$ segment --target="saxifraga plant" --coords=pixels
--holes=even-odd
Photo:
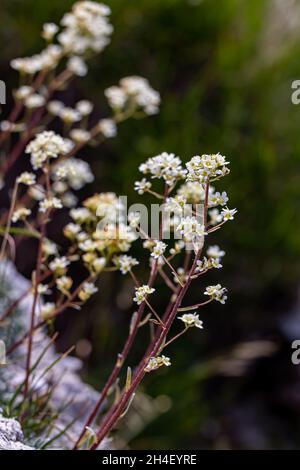
[[[32,348],[34,335],[68,308],[79,309],[98,289],[96,285],[100,276],[106,272],[120,270],[122,274],[131,276],[135,290],[133,300],[137,307],[131,318],[128,336],[94,408],[90,412],[85,424],[74,445],[74,449],[88,448],[94,451],[127,411],[144,376],[161,367],[171,365],[171,359],[164,354],[168,346],[193,327],[203,329],[197,310],[215,300],[224,304],[227,290],[219,284],[206,287],[203,300],[195,305],[184,306],[190,286],[213,268],[221,268],[221,260],[225,253],[216,245],[208,247],[204,256],[204,242],[208,236],[234,217],[236,210],[227,208],[228,194],[217,192],[212,184],[229,173],[228,162],[222,154],[195,156],[184,166],[177,155],[165,152],[147,160],[139,168],[144,177],[134,185],[138,194],[150,193],[159,203],[156,218],[148,231],[147,208],[140,205],[127,213],[123,198],[119,198],[113,193],[100,193],[87,198],[80,207],[74,192],[93,180],[93,174],[88,163],[75,156],[86,145],[95,145],[115,136],[118,124],[131,117],[135,118],[158,113],[160,97],[144,78],[132,76],[121,79],[119,85],[108,88],[105,93],[112,110],[112,116],[101,120],[91,128],[89,124],[93,106],[90,101],[79,101],[73,109],[55,99],[55,92],[70,86],[74,76],[84,76],[87,72],[86,59],[99,52],[108,44],[112,29],[108,19],[111,10],[106,6],[92,1],[79,1],[74,4],[71,12],[64,15],[59,27],[53,23],[45,23],[42,34],[48,44],[42,52],[32,57],[12,60],[12,67],[19,71],[21,85],[14,93],[15,104],[7,120],[2,122],[0,141],[6,157],[2,165],[2,179],[21,157],[29,156],[31,168],[18,175],[13,186],[9,210],[3,212],[1,220],[1,261],[10,256],[19,237],[34,237],[39,240],[35,268],[32,274],[32,287],[0,314],[0,321],[3,329],[23,298],[32,293],[33,299],[30,322],[26,332],[8,347],[7,355],[13,360],[20,345],[26,344],[26,373],[20,391],[23,397],[22,421],[28,419],[26,403],[30,399],[33,380]],[[128,357],[140,329],[150,325],[152,332],[151,339],[140,362],[133,370],[128,366],[126,384],[96,427],[97,418]],[[64,234],[69,240],[69,248],[63,252],[47,235],[48,225],[61,208],[68,208],[72,221],[64,227]],[[133,269],[140,261],[127,253],[138,239],[143,239],[144,261],[150,258],[149,278],[145,281],[139,280]],[[170,291],[169,302],[163,311],[155,309],[156,281],[160,276]],[[73,263],[82,263],[86,270],[86,278],[78,284],[68,271]],[[172,324],[177,319],[183,323],[183,329],[172,337]],[[61,122],[62,135],[55,133],[50,127]],[[45,301],[49,292],[56,300],[51,302]]]

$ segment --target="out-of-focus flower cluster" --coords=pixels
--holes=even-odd
[[[202,255],[205,239],[224,224],[233,219],[237,211],[227,207],[229,198],[225,191],[218,191],[212,184],[229,173],[227,158],[219,153],[192,157],[185,165],[176,154],[164,152],[149,158],[138,167],[143,178],[135,183],[135,189],[140,196],[148,192],[162,203],[157,214],[157,230],[154,237],[144,225],[140,215],[135,212],[127,212],[124,202],[113,192],[96,193],[79,204],[76,192],[95,179],[89,163],[78,157],[77,153],[87,144],[96,145],[117,135],[117,125],[128,118],[155,114],[159,111],[160,97],[145,78],[133,76],[121,79],[118,85],[107,88],[104,93],[112,110],[112,116],[98,120],[90,119],[95,107],[89,100],[80,100],[72,107],[55,98],[52,93],[67,86],[74,75],[83,76],[88,72],[86,61],[91,55],[101,52],[109,42],[113,30],[109,20],[110,9],[105,5],[90,1],[79,1],[74,4],[71,12],[65,14],[59,26],[53,23],[45,23],[42,34],[48,45],[41,53],[29,58],[15,59],[11,65],[29,80],[14,92],[16,103],[30,119],[12,123],[5,121],[1,123],[1,130],[8,133],[29,131],[30,140],[25,147],[28,168],[17,177],[13,192],[13,204],[9,224],[18,224],[17,230],[24,229],[40,240],[40,278],[36,281],[35,292],[45,299],[40,305],[40,316],[48,322],[66,307],[78,308],[98,291],[97,282],[100,275],[107,271],[120,271],[122,275],[130,275],[134,283],[133,303],[137,304],[138,310],[147,308],[147,313],[136,328],[150,321],[168,331],[160,312],[156,312],[152,304],[156,297],[155,276],[159,274],[171,293],[171,304],[175,306],[180,291],[211,269],[220,269],[225,252],[217,245],[210,245]],[[191,326],[202,330],[204,324],[196,312],[199,307],[213,301],[225,303],[227,290],[219,284],[206,287],[203,302],[190,307],[178,307],[173,320],[179,311],[189,312],[177,317],[184,325],[183,335]],[[64,250],[47,238],[46,226],[53,218],[57,210],[64,210],[68,221],[62,230],[69,243]],[[139,237],[143,238],[144,257],[149,262],[151,273],[149,280],[140,282],[133,269],[141,263],[128,252]],[[172,340],[148,357],[143,370],[149,372],[171,364],[170,359],[160,353]],[[81,282],[71,276],[74,262],[84,266],[86,275]],[[54,120],[62,128],[61,135],[50,129]],[[19,187],[25,195],[25,203],[18,200]],[[65,64],[61,73],[55,71],[59,64]],[[30,123],[40,116],[40,121],[31,128]],[[96,125],[90,126],[90,121],[96,121]]]
[[[118,114],[122,112],[128,112],[128,110],[138,111],[142,111],[146,114],[151,115],[155,114],[159,111],[160,99],[159,93],[152,88],[147,80],[144,78],[136,76],[130,76],[132,77],[127,77],[120,80],[119,86],[113,86],[105,90],[105,94],[112,109]]]
[[[125,276],[139,261],[126,254],[136,237],[136,233],[125,217],[119,215],[124,208],[114,193],[100,193],[88,198],[79,207],[76,193],[95,179],[89,163],[76,155],[85,145],[96,145],[117,135],[117,124],[131,117],[156,114],[159,109],[160,97],[145,78],[134,76],[121,79],[119,85],[104,90],[112,110],[112,116],[98,120],[93,119],[94,125],[90,127],[91,115],[94,111],[94,104],[83,98],[72,107],[53,96],[56,91],[68,87],[73,76],[85,76],[88,70],[86,61],[103,50],[109,43],[113,28],[109,20],[110,8],[103,4],[91,1],[77,1],[69,12],[65,14],[59,24],[48,22],[43,25],[42,36],[47,44],[43,50],[34,56],[14,59],[10,65],[21,74],[23,84],[13,92],[20,121],[1,121],[0,126],[3,133],[20,133],[20,138],[27,129],[31,138],[25,148],[25,154],[29,156],[30,166],[17,177],[15,185],[15,200],[9,222],[38,236],[40,225],[52,220],[57,210],[68,208],[70,219],[63,231],[70,243],[68,251],[64,252],[45,236],[42,245],[42,274],[47,281],[38,285],[38,295],[48,296],[56,290],[59,294],[55,302],[45,301],[41,309],[41,315],[48,320],[68,301],[75,307],[89,299],[97,290],[95,283],[101,272],[107,268],[121,271]],[[72,264],[77,262],[83,263],[88,273],[87,279],[80,285],[73,280],[69,272]],[[51,128],[53,121],[62,129],[61,133],[54,132]],[[24,195],[19,201],[20,191]],[[38,123],[32,127],[32,122]]]

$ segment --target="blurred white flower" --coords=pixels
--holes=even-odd
[[[162,366],[167,366],[167,367],[171,366],[171,363],[170,358],[163,355],[162,356],[152,357],[150,357],[145,369],[146,372],[150,372],[155,370],[161,367]]]
[[[135,288],[135,297],[132,299],[139,305],[144,301],[145,301],[148,295],[153,293],[155,290],[155,289],[150,287],[147,285],[143,285],[143,286]]]
[[[202,329],[203,329],[203,322],[199,319],[199,315],[198,314],[190,313],[186,313],[188,314],[184,314],[180,317],[178,317],[185,325],[187,327],[196,327]]]
[[[221,303],[222,304],[224,304],[227,299],[227,297],[225,294],[227,290],[224,288],[219,284],[215,285],[209,286],[205,289],[204,295],[208,295],[212,299],[217,301]]]

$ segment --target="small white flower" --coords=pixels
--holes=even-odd
[[[140,195],[144,194],[145,192],[151,188],[152,184],[144,178],[140,181],[136,181],[135,184],[134,188],[138,193]]]
[[[55,243],[47,239],[46,238],[43,242],[42,248],[43,252],[47,257],[53,255],[57,255],[58,251],[57,247]]]
[[[164,242],[157,240],[154,243],[154,247],[153,245],[151,256],[155,259],[157,259],[161,257],[164,253],[167,247],[167,246]]]
[[[99,258],[95,258],[97,259],[93,260],[92,265],[93,270],[98,274],[103,270],[106,264],[106,260],[105,257],[101,257]]]
[[[78,295],[81,300],[84,301],[88,300],[92,295],[98,291],[98,289],[93,283],[89,282],[85,282],[83,285],[82,289],[79,293]]]
[[[227,204],[228,200],[229,200],[226,192],[224,190],[222,193],[218,192],[216,192],[209,196],[209,206],[211,207],[219,205],[223,206]]]
[[[51,302],[47,302],[41,306],[40,313],[40,315],[41,319],[46,321],[52,317],[54,312],[55,312],[55,304]]]
[[[67,68],[76,75],[82,77],[86,75],[88,71],[88,68],[86,64],[82,58],[78,56],[71,56],[67,63]]]
[[[17,100],[23,100],[29,97],[33,92],[33,88],[25,85],[20,87],[16,90],[15,89],[14,95]]]
[[[59,209],[64,208],[60,199],[56,197],[50,197],[40,201],[39,206],[39,211],[43,213],[50,209]]]
[[[39,284],[37,289],[38,293],[38,294],[43,295],[50,294],[51,292],[50,288],[49,290],[49,285],[47,284]]]
[[[197,218],[193,216],[191,217],[187,216],[189,217],[182,218],[176,230],[180,232],[183,236],[186,241],[195,241],[196,238],[202,237],[206,234],[204,225],[200,224],[197,220]]]
[[[58,31],[59,30],[58,26],[54,23],[50,22],[52,23],[45,23],[43,26],[42,36],[45,40],[50,41],[52,41],[53,38]]]
[[[72,223],[68,223],[64,228],[64,234],[67,238],[74,239],[75,239],[77,234],[81,231],[81,229],[80,225]]]
[[[58,289],[59,290],[63,293],[64,293],[68,292],[71,288],[73,283],[72,279],[68,276],[63,275],[63,276],[60,277],[56,279],[56,285]]]
[[[163,153],[154,157],[150,158],[144,163],[139,166],[140,171],[145,174],[151,174],[153,178],[164,179],[169,186],[173,186],[176,181],[184,178],[186,174],[186,170],[182,169],[182,163],[179,157],[172,153],[163,152]]]
[[[47,108],[48,112],[54,116],[59,116],[62,111],[65,108],[64,103],[58,100],[53,100],[48,102]]]
[[[84,143],[88,142],[91,138],[91,133],[88,131],[87,130],[78,128],[79,129],[72,129],[70,132],[70,137],[77,143]]]
[[[52,131],[44,131],[36,135],[36,137],[26,146],[25,152],[31,154],[31,163],[34,169],[38,169],[42,167],[44,162],[49,158],[56,158],[61,155],[68,153],[70,149],[70,144],[68,141]]]
[[[45,102],[46,102],[44,97],[36,93],[31,95],[26,98],[24,103],[25,107],[29,109],[33,109],[38,108],[44,106]]]
[[[216,285],[208,286],[205,291],[203,295],[207,295],[213,299],[221,303],[222,304],[224,304],[227,298],[227,297],[225,294],[227,290],[228,289],[224,288],[219,284]]]
[[[184,314],[180,317],[178,317],[185,325],[187,327],[196,327],[202,329],[203,329],[203,322],[199,319],[199,315],[198,314],[190,313],[186,313],[188,314]]]
[[[54,179],[59,179],[64,178],[72,189],[77,190],[82,189],[85,185],[90,183],[94,180],[94,176],[92,172],[89,164],[83,160],[78,158],[72,157],[58,163],[53,166],[52,175]]]
[[[80,243],[79,242],[79,247],[82,251],[87,252],[93,252],[96,250],[97,246],[97,244],[93,241],[91,239],[87,239]]]
[[[146,367],[145,366],[145,371],[148,372],[150,372],[156,370],[162,366],[166,366],[167,367],[171,366],[171,363],[170,358],[163,355],[162,356],[152,357],[150,357]]]
[[[65,256],[62,257],[57,257],[53,259],[54,260],[49,263],[49,267],[55,274],[60,276],[65,274],[66,271],[68,266],[69,266],[70,262]]]
[[[187,180],[192,181],[205,182],[211,179],[217,179],[228,174],[230,170],[226,167],[229,163],[224,156],[219,153],[215,154],[211,154],[209,155],[205,154],[201,156],[198,155],[193,157],[186,165],[188,171]]]
[[[234,215],[238,212],[237,211],[236,209],[228,209],[227,207],[223,209],[222,208],[221,215],[223,216],[223,220],[225,221],[232,220],[234,219]]]
[[[209,221],[212,226],[216,225],[222,221],[222,216],[218,209],[216,208],[208,211],[209,217],[210,217],[210,221]]]
[[[205,257],[201,260],[197,261],[197,265],[196,272],[203,272],[213,268],[219,269],[222,268],[221,259],[225,254],[225,252],[219,249],[219,248],[216,244],[215,246],[211,246],[207,251],[207,256],[208,254],[209,258]]]
[[[22,172],[17,179],[17,183],[20,184],[24,184],[28,186],[34,185],[36,181],[36,177],[35,174],[28,172]]]
[[[65,182],[61,181],[55,181],[52,186],[52,190],[56,193],[62,195],[68,188],[67,184]]]
[[[103,119],[99,121],[98,126],[99,130],[103,135],[104,137],[109,138],[115,137],[117,134],[117,127],[115,121],[111,119]]]
[[[185,248],[185,244],[183,240],[178,240],[180,241],[176,241],[173,248],[170,249],[170,253],[171,255],[175,255],[181,253],[184,248]]]
[[[178,192],[177,190],[177,195],[181,196],[186,199],[187,203],[193,204],[197,204],[203,201],[204,201],[205,195],[204,185],[200,183],[197,181],[187,181],[179,187]]]
[[[209,257],[216,258],[221,258],[225,255],[225,251],[220,249],[221,248],[217,245],[211,245],[213,246],[209,246],[209,247],[207,250],[207,254]]]
[[[132,268],[134,266],[138,265],[139,263],[136,259],[130,256],[126,255],[120,255],[122,256],[115,257],[113,261],[114,263],[120,270],[123,275],[127,274]]]
[[[187,200],[184,196],[180,195],[176,195],[175,197],[170,197],[166,199],[166,203],[164,205],[164,210],[169,213],[175,214],[181,216],[188,208],[186,205]]]
[[[126,93],[120,88],[116,86],[109,87],[111,88],[106,89],[104,93],[110,105],[113,109],[122,109],[125,105],[127,98]]]
[[[135,297],[132,299],[139,305],[144,301],[145,301],[148,295],[153,293],[155,290],[155,289],[150,287],[147,285],[143,285],[143,286],[136,288],[135,289]]]
[[[81,115],[78,111],[70,107],[64,107],[60,112],[59,116],[62,120],[64,122],[70,124],[80,121],[82,116]]]
[[[87,100],[81,100],[77,102],[76,106],[76,110],[83,116],[88,116],[93,110],[93,103]]]
[[[31,214],[31,210],[24,207],[20,207],[22,208],[16,209],[13,213],[12,218],[12,222],[14,222],[14,223],[20,220],[24,220]]]
[[[70,215],[74,221],[78,224],[81,224],[93,218],[93,216],[89,209],[82,207],[78,208],[71,209],[70,214]]]
[[[78,202],[78,199],[72,192],[68,191],[64,193],[61,198],[63,205],[68,208],[71,208],[76,206]]]

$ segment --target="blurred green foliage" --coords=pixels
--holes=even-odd
[[[289,30],[275,0],[109,0],[115,32],[111,44],[100,57],[90,62],[90,73],[86,78],[76,81],[75,96],[89,98],[96,103],[97,112],[105,116],[110,112],[103,96],[103,88],[118,82],[121,77],[135,74],[147,77],[152,85],[162,93],[161,114],[141,121],[127,122],[120,127],[118,138],[89,154],[96,176],[93,191],[113,190],[120,194],[128,194],[132,203],[138,197],[133,191],[133,182],[138,176],[137,166],[144,160],[164,150],[176,153],[186,160],[197,154],[219,152],[229,157],[232,174],[224,180],[220,188],[229,191],[230,207],[238,207],[239,213],[235,222],[227,225],[214,239],[227,251],[224,270],[214,275],[214,280],[219,280],[230,288],[230,299],[226,308],[212,307],[205,319],[206,332],[202,335],[192,334],[179,345],[173,347],[175,368],[166,375],[159,375],[150,386],[151,393],[169,393],[175,403],[173,409],[154,423],[134,445],[154,448],[196,446],[200,441],[201,423],[208,412],[213,414],[214,400],[204,399],[198,381],[186,366],[250,335],[259,336],[261,332],[273,328],[273,307],[279,304],[283,311],[292,300],[298,283],[300,242],[299,236],[300,152],[300,108],[291,104],[291,82],[300,77],[299,53],[300,45],[300,18],[296,28]],[[68,0],[37,1],[1,0],[2,23],[0,35],[2,45],[1,70],[14,84],[15,74],[7,71],[7,61],[13,57],[33,53],[43,45],[38,35],[43,21],[57,21],[73,2]],[[108,354],[119,345],[107,346],[119,318],[105,323],[99,321],[94,366],[99,356]],[[220,404],[230,400],[238,384],[232,381],[226,396],[220,397]],[[91,369],[91,380],[99,384],[98,369]],[[189,341],[191,347],[187,350],[185,341]],[[108,280],[106,288],[113,290]],[[178,374],[182,374],[183,380],[178,380]],[[104,308],[109,309],[109,299]]]

